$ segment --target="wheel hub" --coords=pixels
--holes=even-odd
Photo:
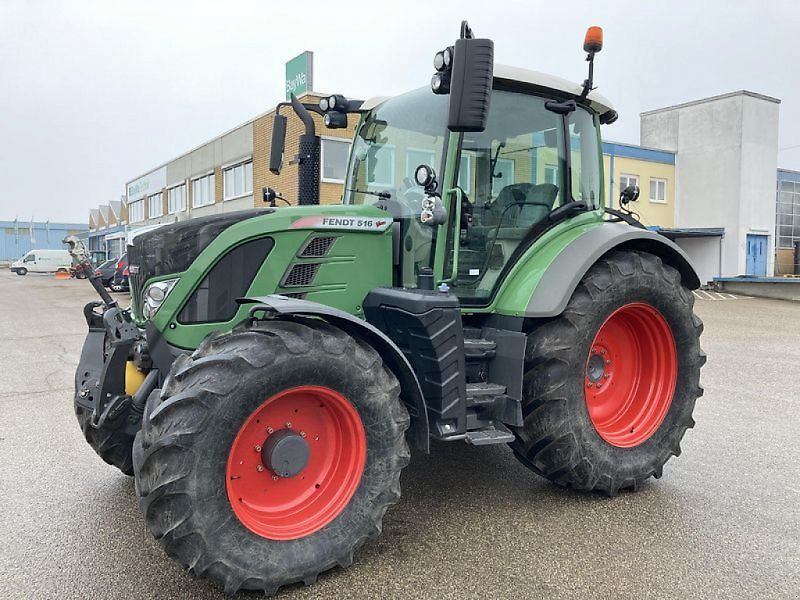
[[[605,374],[606,366],[606,362],[602,355],[594,351],[590,356],[587,365],[586,372],[589,382],[595,383],[601,380]]]
[[[263,465],[279,477],[286,478],[293,477],[301,473],[308,464],[310,453],[310,448],[303,436],[290,429],[282,429],[268,436],[261,451]]]

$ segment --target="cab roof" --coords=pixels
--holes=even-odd
[[[494,80],[525,83],[546,90],[559,92],[578,97],[582,91],[582,85],[556,76],[514,66],[495,64],[494,69]],[[613,109],[611,102],[595,91],[591,91],[587,98],[591,107],[601,114]],[[361,110],[369,110],[381,104],[390,98],[390,96],[377,96],[367,100],[361,105]]]

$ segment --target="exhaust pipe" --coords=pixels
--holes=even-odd
[[[292,93],[291,98],[292,107],[305,126],[305,133],[300,136],[299,143],[299,152],[297,157],[298,169],[298,204],[303,205],[319,205],[319,190],[321,164],[320,151],[320,138],[316,135],[314,122],[310,113]]]

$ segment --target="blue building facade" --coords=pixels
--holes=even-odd
[[[88,232],[88,225],[81,223],[57,223],[21,221],[0,221],[0,263],[8,263],[19,258],[29,251],[35,249],[65,249],[60,240],[69,235],[75,235],[86,239]]]

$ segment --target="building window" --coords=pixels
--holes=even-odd
[[[557,174],[558,170],[556,165],[546,164],[544,171],[544,178],[545,182],[553,185],[557,185]]]
[[[504,187],[515,184],[515,164],[514,160],[508,159],[498,158],[495,166],[494,179],[492,186],[495,197]]]
[[[777,213],[777,237],[778,247],[783,248],[794,248],[794,243],[800,243],[800,182],[784,181],[779,181]]]
[[[347,164],[351,143],[347,140],[328,138],[321,139],[321,181],[331,183],[343,183],[345,179]]]
[[[619,189],[620,193],[625,189],[630,186],[639,186],[639,177],[636,175],[621,174],[619,178]]]
[[[169,214],[172,214],[186,210],[186,184],[181,184],[168,190],[168,210]]]
[[[666,185],[667,183],[666,179],[654,178],[650,178],[650,202],[657,203],[666,203]]]
[[[199,207],[209,205],[214,203],[215,190],[214,173],[192,180],[192,207]]]
[[[129,211],[129,220],[131,223],[135,222],[139,222],[144,220],[144,202],[142,199],[129,203],[128,207]]]
[[[369,147],[366,159],[367,173],[367,184],[371,184],[379,186],[393,186],[395,178],[395,152],[394,147],[386,145],[381,145]]]
[[[253,179],[252,160],[251,160],[225,168],[223,172],[224,194],[224,199],[228,200],[251,194],[253,190]]]
[[[162,194],[160,192],[153,195],[148,196],[148,214],[149,218],[153,218],[162,216],[163,212]]]

